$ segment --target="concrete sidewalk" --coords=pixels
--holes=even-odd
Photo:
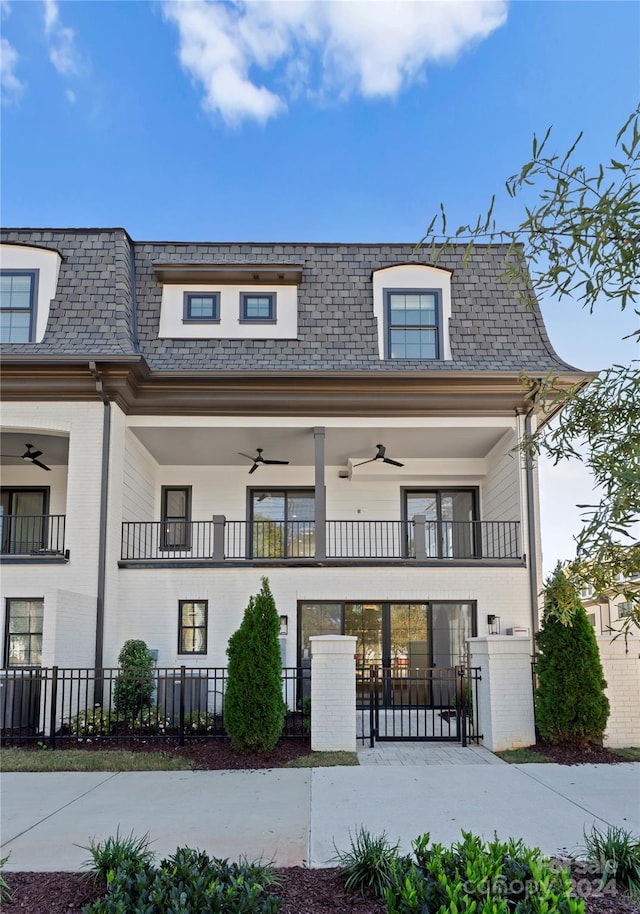
[[[350,768],[280,769],[262,771],[9,774],[2,775],[2,856],[11,854],[6,870],[78,870],[88,855],[85,848],[90,837],[101,840],[120,830],[121,834],[149,832],[159,858],[186,844],[232,860],[242,855],[273,860],[278,866],[305,865],[320,867],[330,864],[336,848],[347,849],[350,833],[362,824],[375,834],[385,831],[407,851],[413,838],[429,830],[433,840],[448,843],[459,838],[462,828],[491,838],[495,830],[501,838],[518,837],[550,854],[575,847],[592,824],[621,826],[635,833],[640,832],[640,764],[565,766],[542,764],[511,766],[503,763],[479,764],[475,757],[472,764],[376,764]]]

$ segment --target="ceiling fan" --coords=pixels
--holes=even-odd
[[[49,471],[52,469],[37,459],[44,453],[40,450],[33,450],[34,445],[30,443],[26,443],[26,447],[27,449],[25,453],[21,455],[13,454],[15,455],[3,454],[0,456],[9,458],[27,460],[44,470]]]
[[[353,466],[355,467],[379,460],[381,460],[385,463],[393,465],[397,467],[403,467],[404,464],[385,456],[386,452],[385,446],[381,444],[376,444],[377,452],[374,457],[356,464]]]
[[[245,457],[253,462],[253,464],[248,473],[251,474],[257,469],[260,464],[269,465],[289,465],[289,460],[272,460],[263,458],[262,454],[263,448],[256,448],[257,456],[253,456],[240,452],[239,455]]]

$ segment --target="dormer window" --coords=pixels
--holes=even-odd
[[[240,300],[240,320],[244,322],[275,322],[276,318],[276,297],[275,293],[241,293]]]
[[[420,263],[401,263],[379,268],[372,272],[373,307],[378,327],[379,358],[388,360],[445,361],[452,359],[449,335],[449,323],[451,316],[451,270]]]
[[[437,290],[404,289],[406,290],[385,290],[386,357],[392,359],[438,359],[441,347],[439,339],[440,317],[439,296]]]
[[[217,292],[213,293],[198,293],[184,292],[184,306],[183,321],[200,323],[219,322],[220,318],[219,305],[219,295]]]
[[[1,270],[0,275],[0,343],[13,343],[32,342],[34,338],[37,294],[37,271],[19,270]]]

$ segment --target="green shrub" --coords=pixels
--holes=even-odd
[[[537,660],[538,685],[535,702],[536,723],[540,736],[548,742],[585,744],[589,741],[601,741],[609,713],[609,704],[605,691],[606,686],[595,634],[576,591],[559,564],[545,584],[545,610],[541,629],[535,639],[541,652]]]
[[[84,914],[180,914],[276,914],[282,903],[282,898],[265,892],[274,881],[270,866],[244,861],[230,864],[227,860],[211,858],[205,853],[187,848],[179,848],[174,855],[162,861],[158,868],[131,860],[107,875],[107,896],[83,909]]]
[[[600,889],[604,888],[610,879],[614,879],[618,888],[628,893],[631,899],[640,898],[640,836],[635,836],[623,828],[608,825],[606,832],[601,831],[594,825],[590,834],[584,834],[585,843],[580,857],[596,865],[601,876]]]
[[[357,841],[351,841],[351,850],[338,858],[344,867],[345,882],[375,895],[383,894],[388,914],[446,914],[512,914],[584,914],[584,902],[571,896],[572,886],[568,871],[554,869],[538,849],[527,848],[522,841],[509,840],[503,843],[496,837],[488,843],[470,833],[462,832],[462,840],[447,848],[439,844],[431,844],[428,833],[412,842],[412,854],[404,856],[398,854],[398,848],[389,844],[385,837],[373,838],[361,828]]]
[[[6,901],[9,902],[12,898],[10,888],[5,879],[3,871],[6,863],[10,856],[8,855],[0,859],[0,902]]]
[[[345,852],[337,852],[335,860],[342,868],[342,875],[345,881],[345,888],[350,891],[359,890],[363,894],[367,893],[382,899],[385,890],[391,883],[394,866],[398,859],[398,844],[391,844],[385,833],[374,837],[365,827],[359,827],[354,838],[350,833],[350,849]]]
[[[228,661],[227,684],[224,707],[224,723],[233,747],[240,750],[263,752],[274,748],[281,735],[287,709],[282,694],[282,678],[279,638],[280,625],[279,617],[267,578],[263,578],[260,594],[251,597],[240,626],[229,640],[227,651]]]
[[[119,716],[127,719],[134,718],[145,708],[150,707],[154,687],[153,666],[153,659],[145,642],[141,640],[127,640],[123,646],[119,655],[118,660],[121,670],[116,677],[114,689],[114,706]]]
[[[135,733],[143,735],[169,735],[177,732],[177,725],[172,722],[170,717],[166,717],[160,714],[157,708],[153,708],[145,707],[138,713],[134,719],[127,721],[128,727]]]
[[[185,736],[194,735],[204,735],[214,733],[216,729],[216,719],[214,715],[208,712],[202,711],[197,711],[185,715],[184,722],[184,730]]]
[[[82,849],[89,850],[90,858],[83,863],[83,868],[87,870],[87,874],[97,879],[109,880],[109,873],[114,873],[124,866],[140,869],[151,864],[153,860],[154,854],[149,848],[149,833],[138,839],[132,831],[128,836],[120,836],[118,827],[115,836],[111,836],[104,841],[98,843],[91,837],[88,846]]]
[[[113,728],[114,719],[110,711],[97,707],[81,712],[70,720],[70,731],[71,735],[85,739],[109,735]]]

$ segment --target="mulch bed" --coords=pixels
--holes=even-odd
[[[310,739],[306,737],[295,738],[280,739],[275,749],[265,753],[252,753],[233,751],[227,738],[187,740],[184,746],[180,746],[177,738],[167,738],[147,740],[134,739],[113,741],[96,739],[79,742],[75,740],[58,740],[54,751],[61,752],[67,749],[83,749],[87,751],[99,750],[103,751],[122,750],[134,752],[160,752],[169,756],[180,756],[190,760],[195,768],[201,770],[231,770],[277,768],[284,767],[289,761],[310,754]],[[20,747],[38,752],[45,751],[41,747],[33,744],[27,744]]]
[[[386,909],[381,902],[363,897],[358,893],[346,894],[338,869],[306,869],[299,866],[278,871],[279,886],[273,890],[282,895],[284,901],[279,914],[381,914]],[[13,895],[12,902],[5,902],[2,910],[9,914],[67,914],[80,911],[84,905],[99,898],[103,893],[104,887],[77,873],[16,873],[5,874]],[[577,872],[576,877],[580,896],[586,899],[586,914],[637,914],[639,908],[620,894],[597,893],[597,880],[583,877]]]
[[[537,752],[551,759],[555,762],[564,765],[591,764],[616,764],[630,762],[626,758],[616,755],[614,751],[595,744],[589,744],[585,747],[569,745],[554,745],[540,742],[533,746],[529,747],[531,751]]]

